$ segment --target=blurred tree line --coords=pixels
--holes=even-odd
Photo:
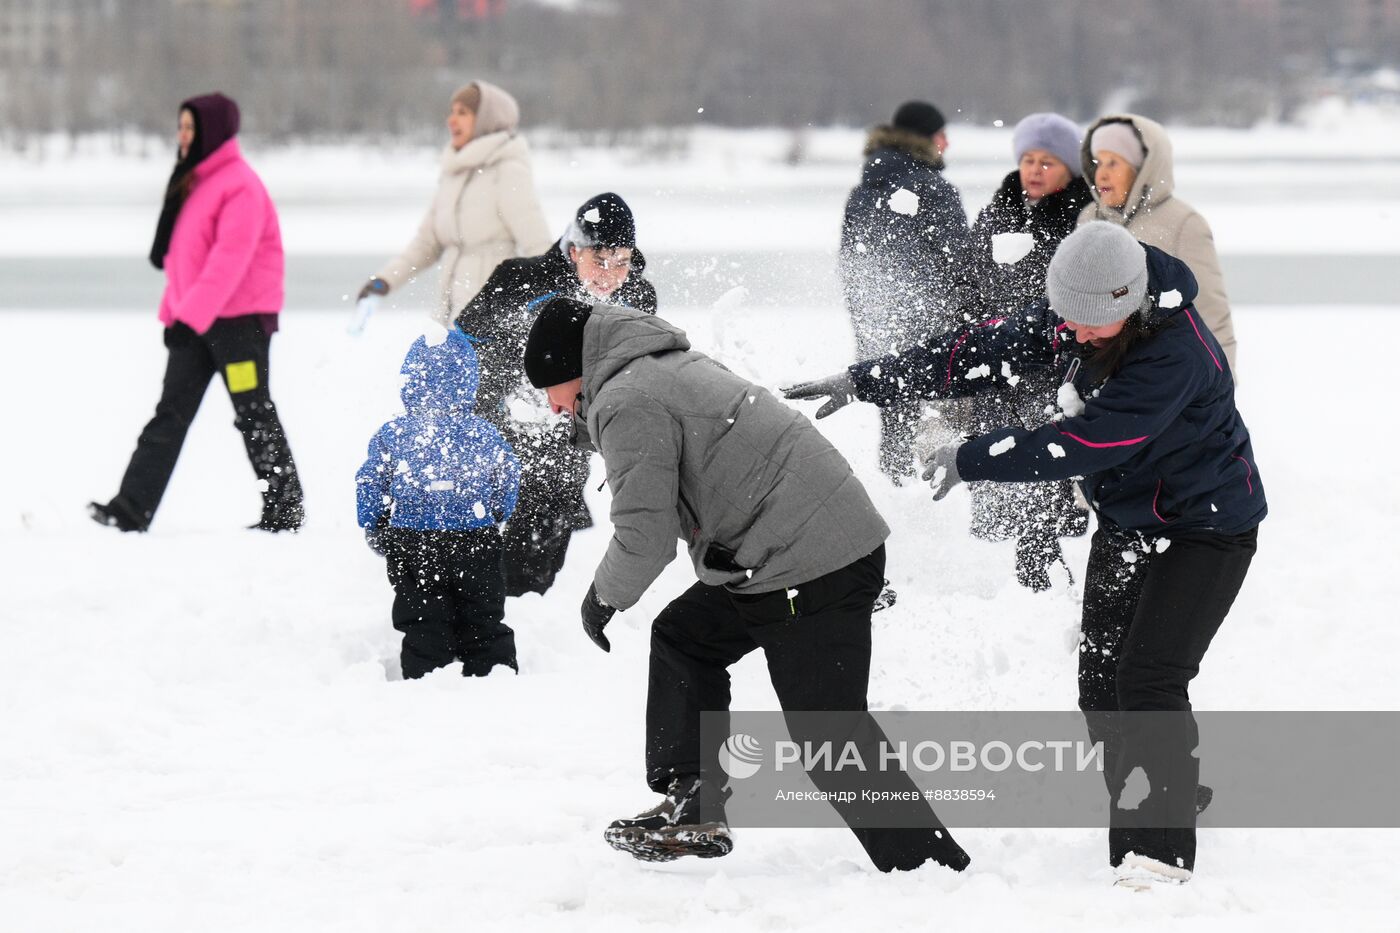
[[[886,119],[900,99],[929,98],[955,120],[1016,120],[1027,112],[1054,108],[1084,122],[1108,107],[1137,109],[1167,120],[1233,125],[1287,116],[1322,75],[1342,64],[1400,62],[1400,0],[838,0],[202,0],[0,0],[0,132],[13,146],[41,133],[168,133],[182,98],[218,88],[241,101],[246,129],[268,139],[363,138],[437,139],[451,89],[476,76],[496,82],[518,96],[527,123],[608,137],[644,128],[685,127],[699,122],[735,126],[866,125]]]

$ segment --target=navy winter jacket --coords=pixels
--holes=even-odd
[[[951,326],[954,321],[955,263],[965,250],[969,227],[958,191],[944,176],[942,163],[930,139],[888,127],[879,127],[871,133],[860,184],[851,191],[845,206],[838,263],[843,289],[857,339],[859,353],[873,354],[922,340]]]
[[[473,413],[479,377],[477,357],[470,340],[455,327],[442,342],[431,346],[420,336],[410,348],[401,370],[405,380],[401,393],[406,413],[387,422],[370,441],[367,459],[357,473],[358,523],[370,529],[387,517],[389,526],[422,530],[463,530],[493,525],[509,518],[515,507],[519,486],[519,466],[510,446],[491,423]]]
[[[1223,350],[1191,304],[1196,294],[1195,278],[1181,261],[1146,245],[1154,333],[1131,347],[1116,373],[1097,385],[1082,366],[1074,383],[1085,403],[1082,414],[1041,425],[1005,427],[969,440],[958,449],[957,470],[964,481],[1024,482],[1076,478],[1100,517],[1123,529],[1142,532],[1203,531],[1237,535],[1256,526],[1268,513],[1264,491],[1255,463],[1248,431],[1235,406],[1233,380]],[[909,397],[962,397],[986,391],[1047,366],[1063,372],[1070,357],[1085,352],[1044,300],[1015,315],[955,330],[900,354],[858,364],[849,369],[859,398],[879,404]]]

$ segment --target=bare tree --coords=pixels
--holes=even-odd
[[[956,119],[1011,121],[1033,110],[1054,109],[1087,121],[1110,101],[1167,118],[1238,124],[1289,112],[1321,75],[1342,66],[1396,64],[1400,51],[1400,2],[1369,0],[1175,0],[1040,0],[860,0],[581,0],[572,10],[525,0],[497,0],[486,19],[463,18],[453,2],[416,14],[409,0],[0,0],[0,94],[0,130],[13,146],[52,130],[167,133],[179,99],[218,88],[241,100],[247,131],[275,139],[335,137],[435,139],[451,89],[473,77],[497,81],[518,96],[528,125],[546,124],[607,139],[643,133],[668,146],[669,130],[701,122],[740,126],[866,125],[885,118],[902,98],[928,97]],[[44,24],[33,36],[5,29],[9,21]]]

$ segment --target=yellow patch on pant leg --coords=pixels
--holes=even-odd
[[[240,393],[254,390],[258,388],[258,374],[255,361],[247,360],[227,364],[225,368],[225,374],[228,390],[232,394]]]

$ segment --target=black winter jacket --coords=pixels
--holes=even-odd
[[[1093,199],[1085,179],[1077,175],[1065,188],[1029,205],[1022,190],[1019,170],[1011,170],[973,224],[967,249],[959,266],[958,307],[978,310],[980,317],[1019,311],[1044,297],[1048,265],[1060,242],[1076,228],[1079,211]],[[1011,423],[1024,423],[1042,416],[1047,396],[1052,401],[1057,381],[1051,372],[1041,379],[1028,376],[1013,386],[1002,384],[1000,391],[979,396],[960,417],[956,411],[944,413],[971,430],[984,430],[990,426]],[[1031,250],[1013,263],[995,262],[994,237],[1006,234],[1026,234],[1032,238]]]
[[[942,161],[928,138],[889,127],[878,127],[869,138],[861,182],[850,193],[845,208],[839,261],[843,290],[862,354],[872,354],[904,346],[951,326],[956,262],[965,251],[968,233],[967,220],[957,189],[944,177]]]
[[[963,288],[970,291],[963,300],[966,304],[991,311],[1014,311],[1025,307],[1044,296],[1048,265],[1059,243],[1076,228],[1079,212],[1093,199],[1088,185],[1081,176],[1076,176],[1064,189],[1044,197],[1031,206],[1022,191],[1019,171],[1013,170],[1006,177],[987,205],[980,212],[972,227],[967,250],[958,270]],[[993,236],[1009,233],[1028,233],[1034,240],[1029,253],[1013,263],[996,263],[993,258]]]
[[[1088,501],[1106,521],[1123,529],[1158,534],[1184,530],[1239,534],[1256,526],[1268,512],[1247,429],[1235,405],[1233,380],[1222,349],[1193,306],[1196,281],[1184,262],[1146,245],[1153,332],[1130,348],[1116,372],[1096,385],[1082,366],[1074,384],[1084,402],[1083,413],[1035,427],[1003,427],[967,441],[957,452],[957,472],[966,481],[1026,482],[1077,478]],[[901,354],[857,364],[849,369],[859,398],[881,404],[905,397],[963,397],[1046,367],[1061,371],[1070,356],[1085,352],[1044,300],[1022,311],[949,332]]]
[[[525,343],[533,318],[548,298],[562,295],[594,304],[599,300],[586,293],[559,240],[544,255],[509,259],[500,263],[474,298],[456,317],[456,323],[477,345],[481,374],[477,406],[478,413],[500,425],[505,417],[503,406],[524,378],[523,357]],[[642,276],[647,264],[641,251],[633,249],[631,274],[607,302],[655,314],[657,303],[655,288]]]

